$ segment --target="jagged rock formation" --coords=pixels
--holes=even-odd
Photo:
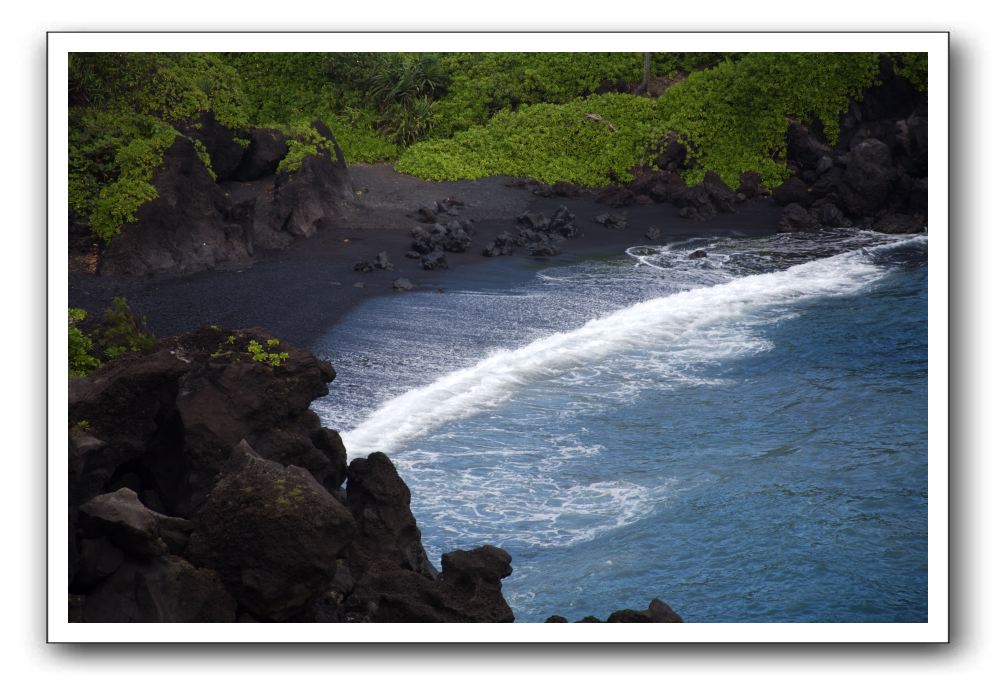
[[[230,622],[234,621],[473,622],[514,621],[513,614],[502,594],[501,580],[512,573],[511,558],[503,549],[487,546],[444,554],[438,572],[426,555],[410,505],[411,493],[388,458],[380,452],[348,463],[339,434],[323,427],[309,406],[336,376],[332,366],[307,352],[280,344],[261,329],[225,332],[210,328],[162,341],[148,354],[124,354],[88,377],[69,381],[69,604],[71,620],[93,622]],[[647,620],[639,613],[618,620]]]
[[[342,220],[354,196],[345,160],[330,130],[318,120],[311,127],[334,146],[334,154],[323,148],[304,158],[297,171],[275,173],[290,148],[283,133],[275,129],[254,129],[249,135],[247,146],[237,142],[239,134],[218,124],[208,112],[187,133],[188,137],[178,136],[151,180],[159,196],[139,207],[135,222],[129,223],[106,246],[99,257],[100,274],[137,275],[160,273],[184,274],[251,259],[258,249],[284,248],[296,239],[311,237],[319,228]],[[207,152],[217,179],[203,163],[191,139],[198,141]]]
[[[82,621],[463,621],[512,620],[512,613],[501,594],[501,579],[511,573],[510,556],[491,547],[448,554],[439,575],[427,558],[410,506],[410,492],[386,456],[378,453],[348,464],[339,434],[322,426],[308,405],[326,392],[335,370],[307,352],[278,344],[261,329],[228,333],[209,329],[163,341],[151,354],[122,356],[90,377],[72,380],[70,387],[70,584],[75,616]],[[256,359],[249,348],[254,343],[276,356],[277,365]]]

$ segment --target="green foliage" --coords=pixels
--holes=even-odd
[[[125,225],[134,221],[138,207],[158,196],[150,180],[164,153],[181,133],[195,125],[201,111],[212,111],[219,122],[233,129],[244,128],[248,120],[241,103],[242,96],[238,74],[216,55],[197,53],[75,53],[69,58],[69,85],[71,106],[69,112],[69,205],[76,213],[89,219],[93,233],[106,243]],[[195,140],[195,147],[208,170],[214,175],[206,149]]]
[[[643,53],[571,53],[561,52],[511,53],[459,53],[443,55],[443,64],[452,74],[448,92],[435,106],[436,136],[447,137],[458,131],[483,124],[501,110],[515,110],[524,105],[539,103],[564,103],[592,94],[604,80],[639,82],[643,74]],[[657,53],[652,56],[652,75],[672,76],[716,63],[723,55],[699,53]]]
[[[365,84],[380,55],[372,53],[227,53],[218,56],[240,74],[243,108],[251,125],[262,127],[302,127],[317,118],[322,120],[333,132],[348,163],[373,162],[397,157],[398,148],[377,129],[381,116],[371,106]],[[301,161],[308,151],[298,148]],[[291,165],[300,163],[295,159]]]
[[[93,340],[76,325],[86,318],[87,314],[84,309],[69,308],[68,313],[68,372],[70,378],[84,376],[88,374],[100,366],[100,361],[92,354],[93,348]]]
[[[918,91],[927,92],[928,74],[928,53],[924,52],[906,52],[894,55],[896,72],[910,81],[916,87]]]
[[[269,351],[254,339],[249,341],[247,351],[252,357],[254,361],[268,364],[274,367],[278,367],[289,358],[288,352]],[[279,340],[269,338],[266,342],[267,347],[272,349],[280,345]]]
[[[284,125],[278,128],[287,136],[288,146],[288,152],[277,168],[278,173],[286,172],[290,173],[298,170],[306,157],[318,155],[321,150],[334,158],[335,154],[334,144],[319,133],[307,123],[299,122],[293,125]]]
[[[548,183],[564,181],[596,187],[631,178],[630,170],[644,159],[659,137],[654,100],[626,94],[606,94],[577,100],[564,104],[537,104],[498,113],[485,125],[457,133],[452,139],[424,141],[409,148],[396,163],[397,170],[433,180],[473,179],[489,175],[506,175],[532,178]]]
[[[156,340],[147,330],[144,317],[140,319],[132,313],[125,298],[115,296],[110,307],[105,311],[103,325],[97,334],[100,345],[104,353],[110,360],[127,353],[134,352],[147,352],[155,346]]]
[[[690,182],[699,182],[708,170],[715,171],[728,185],[737,186],[741,172],[757,171],[768,186],[780,184],[788,174],[784,161],[786,133],[790,119],[808,122],[816,118],[822,120],[827,139],[836,143],[841,115],[846,112],[850,98],[859,98],[865,89],[873,83],[878,72],[878,55],[873,53],[767,53],[752,53],[735,62],[725,61],[711,69],[693,73],[684,81],[668,90],[659,100],[660,116],[665,128],[676,132],[687,146],[696,166],[687,177]]]
[[[70,55],[69,77],[70,105],[86,105],[115,108],[121,107],[177,125],[192,123],[201,111],[213,111],[218,122],[233,129],[245,127],[248,121],[241,102],[242,94],[238,72],[216,54],[191,52],[76,53]]]

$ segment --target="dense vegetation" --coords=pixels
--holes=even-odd
[[[851,98],[858,98],[878,74],[878,54],[759,53],[718,62],[714,67],[694,72],[655,100],[628,94],[590,96],[559,105],[537,104],[499,113],[484,124],[445,140],[425,141],[409,148],[398,161],[397,169],[430,179],[476,178],[484,175],[505,174],[530,177],[546,182],[565,181],[597,187],[628,178],[628,170],[651,159],[660,139],[672,131],[688,146],[695,165],[685,178],[698,183],[706,171],[716,171],[729,185],[736,186],[741,172],[757,171],[768,185],[778,185],[787,175],[784,161],[785,133],[791,118],[807,122],[819,117],[831,141],[835,140],[840,118]],[[601,116],[603,123],[592,122],[591,113]]]
[[[769,186],[784,179],[785,130],[790,120],[821,120],[831,141],[846,103],[872,84],[878,72],[877,54],[753,53],[654,53],[650,75],[668,87],[659,98],[597,91],[633,90],[644,74],[641,53],[238,53],[71,54],[69,79],[70,107],[69,203],[72,211],[88,220],[95,235],[106,242],[135,218],[139,205],[158,196],[150,180],[166,149],[181,135],[189,135],[205,110],[235,132],[244,144],[252,127],[277,127],[288,136],[290,151],[278,170],[295,171],[304,159],[329,144],[308,126],[317,117],[332,129],[349,163],[397,160],[397,170],[436,180],[503,174],[597,186],[628,180],[630,169],[653,159],[660,139],[673,132],[688,146],[694,163],[686,178],[695,183],[710,169],[734,186],[741,171],[758,171]],[[896,54],[897,70],[921,88],[926,88],[926,56],[922,54]],[[206,166],[211,169],[206,151],[195,143]]]

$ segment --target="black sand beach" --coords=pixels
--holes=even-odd
[[[80,272],[69,273],[69,304],[99,314],[116,295],[126,297],[134,311],[147,317],[149,329],[160,336],[177,334],[210,324],[231,328],[259,325],[294,344],[306,347],[354,307],[373,296],[394,293],[393,280],[407,277],[418,291],[435,291],[454,269],[488,260],[481,252],[502,230],[514,230],[516,216],[527,210],[548,215],[562,204],[574,213],[581,236],[559,243],[564,256],[620,252],[631,245],[654,243],[643,236],[649,227],[659,227],[662,236],[656,243],[699,235],[760,235],[776,232],[781,209],[770,201],[748,201],[736,213],[724,213],[704,223],[680,218],[676,206],[658,204],[614,209],[596,202],[592,193],[575,197],[538,197],[525,188],[512,186],[508,177],[493,177],[473,181],[431,182],[396,173],[389,164],[350,167],[354,188],[361,193],[356,207],[342,226],[324,228],[310,239],[298,241],[285,250],[259,252],[253,264],[177,277],[102,277]],[[404,257],[412,242],[410,229],[420,223],[409,215],[422,206],[449,197],[465,202],[459,217],[472,219],[476,232],[472,246],[465,253],[446,253],[450,270],[424,271],[418,261]],[[363,273],[353,271],[355,262],[373,259],[381,251],[386,251],[395,270]],[[625,212],[629,227],[615,231],[593,222],[595,215]]]

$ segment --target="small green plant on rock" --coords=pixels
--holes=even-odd
[[[111,307],[106,310],[104,316],[104,328],[99,331],[98,337],[105,354],[110,360],[129,352],[147,352],[155,346],[156,338],[147,331],[145,318],[140,318],[133,314],[125,298],[119,296],[113,299]]]
[[[77,325],[81,321],[86,318],[87,314],[85,310],[77,308],[68,308],[68,365],[69,377],[79,377],[87,375],[101,365],[99,359],[92,355],[93,343],[92,338],[84,333]]]
[[[255,362],[266,363],[274,367],[282,365],[289,357],[288,352],[267,351],[267,349],[256,340],[250,340],[248,346],[247,350]],[[273,339],[266,340],[266,347],[273,348],[279,346],[279,340]]]

